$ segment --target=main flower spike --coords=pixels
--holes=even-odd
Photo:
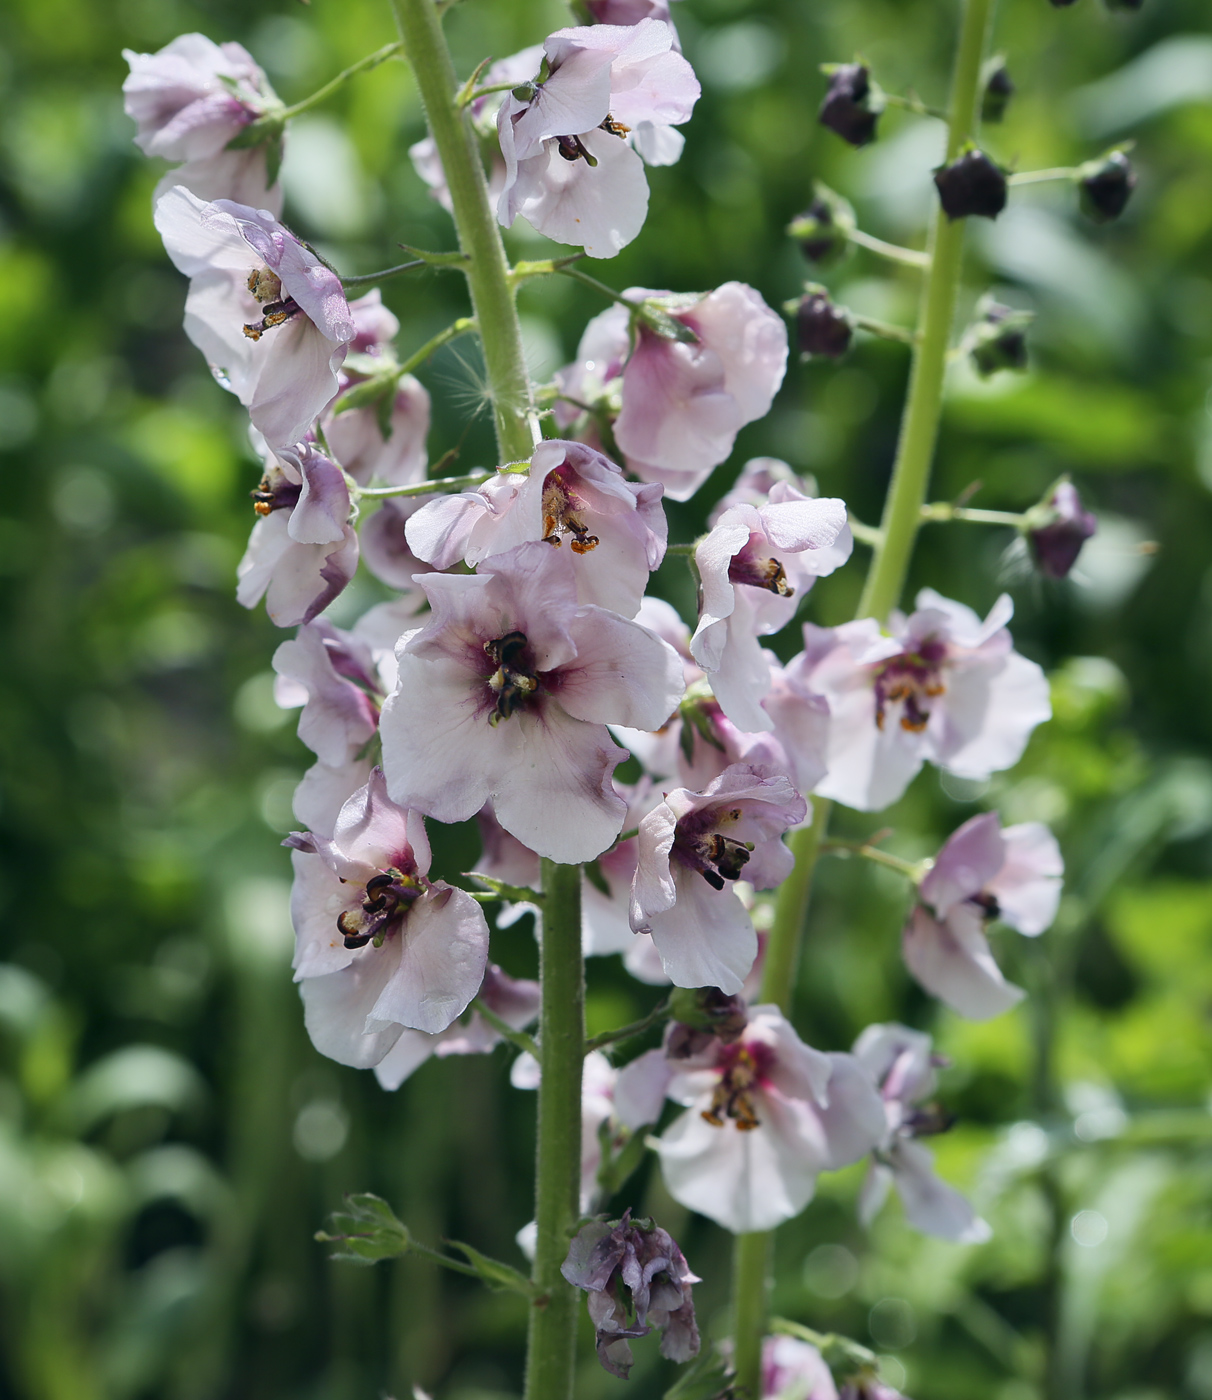
[[[675,49],[672,29],[649,17],[632,26],[600,24],[557,31],[544,44],[546,74],[512,89],[498,112],[498,128],[507,177],[497,206],[500,223],[510,228],[518,214],[555,241],[581,246],[592,257],[612,257],[637,236],[647,212],[648,190],[642,164],[670,164],[680,156],[683,142],[672,128],[688,120],[701,90],[689,64]]]
[[[847,561],[854,547],[844,502],[836,498],[811,499],[786,482],[775,482],[764,506],[739,504],[729,508],[696,547],[694,556],[700,579],[700,620],[690,644],[691,653],[703,668],[725,713],[741,729],[750,732],[773,729],[773,721],[760,703],[771,687],[771,670],[757,638],[779,631],[791,620],[803,597],[818,577],[829,575]]]
[[[683,1363],[699,1353],[700,1339],[695,1318],[691,1284],[701,1281],[691,1272],[678,1245],[667,1232],[651,1221],[632,1221],[629,1209],[618,1221],[589,1221],[574,1236],[561,1271],[568,1282],[586,1292],[589,1314],[595,1326],[597,1355],[603,1367],[613,1375],[627,1380],[633,1360],[629,1340],[661,1330],[661,1355]]]
[[[146,155],[184,162],[160,182],[152,201],[174,185],[182,185],[204,200],[228,199],[279,214],[282,201],[282,190],[268,168],[269,143],[229,150],[227,145],[255,120],[282,108],[263,70],[239,43],[217,45],[200,33],[181,35],[154,55],[123,51],[131,70],[123,85],[125,111],[137,124],[135,143]]]
[[[808,806],[784,775],[738,763],[727,769],[700,794],[676,788],[639,824],[637,869],[633,886],[630,917],[633,930],[651,934],[669,978],[681,987],[716,986],[729,995],[740,991],[758,953],[757,938],[748,912],[729,884],[742,877],[757,889],[773,888],[789,875],[795,862],[781,835],[804,820]]]
[[[980,780],[1017,762],[1034,727],[1051,716],[1048,682],[1039,666],[1016,653],[1006,626],[1014,612],[1010,597],[1002,594],[983,623],[969,608],[925,588],[917,596],[917,610],[907,618],[894,613],[885,636],[874,619],[863,619],[831,629],[805,624],[805,650],[788,665],[788,673],[808,689],[826,697],[831,711],[827,775],[818,788],[820,794],[860,810],[877,811],[896,801],[927,758],[955,775]]]
[[[528,474],[502,473],[474,491],[435,499],[411,517],[405,530],[409,544],[419,558],[442,570],[462,560],[473,566],[526,542],[543,541],[557,550],[566,546],[575,566],[578,599],[633,618],[639,610],[650,574],[663,560],[668,532],[659,485],[627,483],[620,468],[603,454],[582,443],[550,439],[535,448]]]
[[[296,980],[301,982],[307,1029],[318,1050],[341,1063],[365,1068],[381,1062],[406,1027],[434,1034],[444,1031],[466,1008],[484,981],[489,933],[480,905],[466,892],[427,878],[431,857],[422,819],[390,802],[381,771],[375,768],[366,787],[353,795],[342,808],[332,840],[313,833],[294,833],[283,843],[292,848],[296,877],[290,906],[297,937]]]
[[[627,805],[611,785],[611,772],[626,755],[609,738],[608,722],[653,730],[667,719],[683,693],[682,665],[674,650],[646,629],[600,607],[578,604],[572,553],[538,541],[486,560],[477,575],[424,575],[417,581],[430,600],[432,619],[423,629],[406,634],[398,647],[399,678],[381,718],[385,770],[394,800],[446,822],[466,820],[491,799],[499,823],[535,852],[566,864],[593,859],[620,833]]]
[[[903,932],[903,953],[909,969],[921,986],[973,1021],[989,1019],[1014,1006],[1024,995],[1020,989],[1006,983],[992,955],[984,931],[989,921],[1000,920],[1028,936],[1037,936],[1052,924],[1058,907],[1064,866],[1056,839],[1042,823],[1027,823],[1002,829],[996,812],[973,817],[950,836],[918,890],[919,900]]]
[[[717,1039],[688,1057],[665,1063],[667,1096],[689,1107],[656,1142],[665,1183],[673,1198],[736,1233],[768,1230],[798,1214],[813,1196],[817,1175],[858,1161],[882,1141],[887,1127],[882,1102],[869,1076],[849,1054],[824,1054],[804,1044],[776,1005],[751,1007],[748,1025],[740,1038],[728,1044]],[[651,1075],[659,1068],[654,1060],[644,1056],[643,1074]]]
[[[182,186],[174,186],[156,203],[154,221],[172,261],[190,280],[185,317],[185,332],[206,357],[218,379],[248,407],[252,422],[274,449],[299,443],[339,390],[337,372],[357,331],[339,278],[268,212],[224,200],[207,203]]]
[[[875,1151],[861,1195],[860,1212],[864,1224],[869,1224],[883,1204],[892,1185],[898,1190],[909,1223],[924,1233],[959,1243],[981,1243],[992,1237],[988,1224],[977,1216],[968,1200],[934,1173],[932,1153],[917,1140],[946,1130],[951,1123],[935,1103],[925,1103],[937,1089],[937,1068],[947,1063],[932,1053],[930,1036],[896,1024],[868,1025],[853,1046],[853,1054],[879,1086],[887,1117],[887,1134]]]

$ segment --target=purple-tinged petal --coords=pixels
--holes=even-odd
[[[646,1052],[620,1070],[614,1092],[615,1113],[621,1123],[634,1131],[656,1121],[660,1116],[673,1071],[663,1050],[658,1048]]]
[[[401,1025],[373,1020],[369,1014],[398,965],[401,939],[388,940],[380,949],[369,948],[343,970],[326,975],[305,977],[300,986],[306,1028],[315,1048],[330,1059],[357,1068],[369,1068],[379,1063],[393,1046],[403,1030]]]
[[[1035,936],[1047,929],[1055,919],[1061,893],[1064,864],[1056,838],[1043,823],[1026,823],[1003,829],[1002,835],[1005,851],[1005,862],[993,879],[986,882],[985,890],[996,898],[999,910],[998,917],[1025,935]]]
[[[977,1215],[966,1197],[935,1175],[932,1152],[918,1142],[901,1139],[890,1149],[889,1160],[895,1185],[904,1206],[906,1218],[918,1231],[958,1243],[975,1244],[986,1242],[992,1233],[987,1223]]]
[[[986,888],[1002,868],[1005,860],[1005,846],[997,813],[991,811],[972,818],[955,831],[941,849],[931,869],[922,880],[919,889],[921,899],[932,907],[938,917],[945,919],[955,905],[979,893]]]
[[[980,914],[967,905],[958,906],[944,923],[937,920],[921,905],[915,908],[904,930],[902,945],[904,959],[912,975],[928,991],[968,1019],[981,1021],[993,1018],[1017,1004],[1025,996],[1022,990],[1006,982],[992,955],[983,932]]]

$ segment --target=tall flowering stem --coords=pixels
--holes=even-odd
[[[542,860],[543,903],[541,953],[542,1004],[539,1037],[543,1068],[539,1085],[536,1157],[536,1247],[532,1277],[537,1293],[529,1318],[525,1400],[572,1400],[578,1294],[560,1272],[579,1216],[582,1068],[585,1047],[583,959],[581,949],[581,868]]]
[[[432,0],[392,0],[398,26],[446,176],[460,247],[468,262],[460,265],[466,276],[483,350],[501,459],[507,462],[528,458],[534,445],[529,418],[532,408],[531,391],[508,265],[470,117],[455,105],[459,84],[441,26],[439,10]]]
[[[891,480],[873,556],[856,616],[884,620],[900,599],[926,500],[939,425],[947,355],[961,277],[965,225],[963,219],[951,220],[936,206],[928,237],[928,263],[925,269],[908,390]],[[797,864],[780,888],[766,953],[761,1000],[789,1006],[817,858],[827,825],[831,803],[819,798],[814,803],[814,820],[789,838]],[[767,1276],[772,1255],[772,1233],[737,1236],[734,1260],[735,1359],[738,1391],[756,1399],[761,1395],[761,1343],[767,1329]],[[976,132],[979,119],[980,74],[992,16],[993,0],[963,0],[961,28],[949,105],[946,163],[953,162]]]

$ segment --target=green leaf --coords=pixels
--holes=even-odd
[[[367,1265],[406,1254],[410,1249],[411,1238],[406,1226],[397,1218],[388,1203],[372,1193],[346,1195],[346,1208],[331,1215],[334,1234],[318,1231],[314,1237],[317,1241],[342,1246],[329,1257],[338,1260]]]
[[[482,1281],[493,1291],[513,1291],[532,1299],[535,1293],[534,1284],[519,1271],[500,1261],[490,1258],[467,1244],[451,1239],[449,1245],[464,1255]]]

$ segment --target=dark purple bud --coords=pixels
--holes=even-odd
[[[823,356],[835,359],[842,357],[848,351],[854,328],[846,311],[834,304],[823,289],[810,289],[800,300],[797,312],[797,332],[799,349],[805,356]]]
[[[950,220],[973,216],[995,219],[1005,207],[1008,187],[1005,173],[981,150],[974,148],[963,154],[952,163],[935,171],[934,178],[944,212]]]
[[[1035,317],[1033,312],[1008,307],[986,297],[978,308],[981,315],[971,328],[966,338],[970,355],[981,377],[988,377],[1001,369],[1024,370],[1027,365],[1026,329]]]
[[[811,263],[827,263],[839,260],[850,250],[849,237],[855,226],[854,212],[849,203],[840,196],[818,183],[810,207],[789,224],[788,233],[798,240],[804,257]]]
[[[1016,90],[1003,58],[999,55],[989,61],[985,68],[981,113],[982,122],[1000,123],[1003,119],[1009,100]]]
[[[716,986],[690,989],[674,989],[670,1001],[670,1012],[674,1023],[665,1049],[668,1058],[687,1058],[701,1052],[713,1037],[729,1044],[739,1039],[747,1024],[747,1006],[743,997],[724,993]]]
[[[1024,532],[1034,560],[1040,572],[1051,578],[1060,579],[1067,577],[1075,564],[1085,541],[1097,532],[1097,516],[1084,509],[1077,488],[1066,478],[1062,478],[1025,517]]]
[[[1137,182],[1137,173],[1125,153],[1117,149],[1094,161],[1088,162],[1079,168],[1079,184],[1081,208],[1086,215],[1096,222],[1105,223],[1116,219],[1123,211]]]
[[[837,65],[831,72],[829,86],[818,115],[819,122],[857,148],[875,139],[878,118],[883,109],[883,98],[870,84],[868,67],[861,64]]]

